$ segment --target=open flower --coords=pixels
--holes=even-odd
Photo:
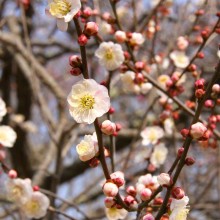
[[[80,160],[85,161],[87,161],[93,158],[98,152],[98,147],[96,133],[92,134],[94,135],[85,135],[83,140],[76,146],[76,150],[79,156]]]
[[[1,122],[3,117],[5,116],[7,112],[5,103],[0,97],[0,122]]]
[[[7,126],[0,126],[0,144],[4,146],[5,147],[13,147],[14,143],[15,143],[17,136],[17,134],[15,132],[11,127]]]
[[[24,204],[31,196],[33,191],[32,188],[30,179],[24,179],[17,178],[13,179],[9,179],[5,184],[6,188],[7,197],[9,200],[14,202],[19,205]]]
[[[99,63],[104,66],[107,70],[112,71],[116,69],[123,63],[125,58],[124,57],[123,51],[121,45],[117,44],[115,44],[112,42],[102,42],[99,47],[96,51],[95,54],[99,59]]]
[[[68,96],[67,100],[69,104],[69,110],[72,117],[79,123],[86,123],[90,124],[94,122],[94,120],[98,117],[100,117],[108,111],[110,107],[110,99],[109,97],[107,88],[97,83],[95,80],[91,79],[83,79],[76,84],[72,86],[72,90]]]
[[[156,144],[158,140],[164,136],[164,132],[163,129],[158,126],[153,126],[149,127],[146,127],[141,133],[141,137],[143,138],[142,143],[144,145],[152,144]]]
[[[128,213],[125,209],[118,209],[114,207],[112,208],[106,208],[106,215],[108,219],[109,220],[118,220],[125,219]]]
[[[49,200],[47,196],[42,193],[38,191],[34,191],[36,192],[33,192],[31,197],[25,204],[21,206],[22,211],[24,211],[24,214],[29,218],[33,218],[38,219],[46,215],[47,210],[49,206]]]
[[[143,44],[145,40],[142,34],[141,33],[137,33],[135,32],[131,34],[131,39],[130,37],[129,41],[132,46],[139,46]]]
[[[179,51],[173,51],[170,55],[170,57],[173,61],[175,66],[179,68],[183,68],[187,67],[189,63],[189,59],[188,56],[186,56],[185,52]]]
[[[80,9],[81,7],[81,1],[79,0],[48,0],[48,6],[46,10],[46,13],[53,16],[57,18],[57,24],[58,28],[62,31],[66,31],[68,27],[68,22],[70,22]]]

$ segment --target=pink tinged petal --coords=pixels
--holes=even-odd
[[[45,14],[50,18],[54,18],[53,17],[50,12],[49,9],[49,8],[48,6],[45,10]]]
[[[59,29],[59,30],[64,32],[67,31],[68,26],[68,22],[67,24],[63,19],[57,19],[57,26]]]

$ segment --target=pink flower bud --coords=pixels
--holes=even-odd
[[[115,38],[118,43],[124,43],[126,41],[127,37],[126,38],[126,33],[122,31],[116,31],[115,34]]]
[[[148,188],[146,188],[142,190],[140,194],[142,200],[145,201],[149,199],[150,199],[151,195],[152,195],[152,191]]]
[[[172,191],[172,196],[176,199],[182,199],[185,195],[185,194],[184,190],[180,187],[174,187]]]
[[[177,156],[180,158],[181,157],[184,151],[184,149],[185,148],[181,147],[178,149]]]
[[[204,89],[205,80],[202,78],[198,80],[195,82],[195,87],[198,89]]]
[[[137,193],[135,187],[133,186],[128,186],[126,190],[127,193],[132,196],[135,197]]]
[[[160,197],[158,197],[154,199],[153,204],[156,205],[161,205],[163,203],[163,199]]]
[[[190,135],[193,137],[191,138],[197,139],[201,138],[207,130],[207,129],[204,125],[203,123],[199,122],[196,123],[192,125],[190,131]]]
[[[124,198],[124,202],[129,206],[133,204],[135,202],[135,198],[133,196],[129,195]]]
[[[158,176],[157,177],[158,182],[160,185],[165,187],[170,186],[171,182],[172,182],[169,174],[165,173],[162,173]]]
[[[10,170],[8,173],[9,178],[13,179],[17,178],[17,172],[14,170]]]
[[[185,160],[185,164],[188,166],[190,166],[194,164],[195,163],[195,159],[191,157],[187,157]]]
[[[40,187],[39,189],[39,186],[35,185],[34,187],[33,185],[33,191],[39,191]]]
[[[116,110],[112,107],[111,106],[108,112],[109,114],[113,114],[115,111]]]
[[[97,24],[94,22],[89,22],[87,23],[86,23],[83,33],[86,35],[90,37],[91,36],[93,36],[97,34],[99,29]]]
[[[188,136],[189,132],[189,130],[187,129],[182,129],[181,131],[181,135],[185,138]]]
[[[122,125],[118,123],[116,123],[116,132],[120,131],[122,129]]]
[[[212,87],[212,92],[216,93],[216,94],[220,93],[220,85],[218,84],[214,84]]]
[[[195,94],[196,98],[202,98],[205,93],[206,92],[202,89],[196,89]]]
[[[85,18],[87,18],[91,16],[92,14],[92,9],[90,7],[86,7],[83,11],[82,17],[83,16]]]
[[[141,61],[139,61],[135,63],[135,68],[139,71],[143,70],[145,66],[145,63]]]
[[[144,82],[145,81],[144,77],[142,73],[137,73],[136,72],[134,81],[136,84],[140,84]]]
[[[104,194],[108,197],[114,197],[116,196],[118,192],[118,188],[116,184],[109,182],[108,182],[104,184],[103,189]]]
[[[82,65],[82,61],[80,57],[76,55],[73,55],[69,57],[69,63],[72,67],[76,68],[74,67],[81,67]]]
[[[82,74],[82,72],[80,68],[76,67],[77,68],[73,68],[70,70],[70,74],[74,76],[78,76]]]
[[[89,39],[85,36],[87,35],[81,34],[78,38],[78,42],[80,46],[85,46],[87,44],[88,40]]]
[[[93,168],[97,167],[98,166],[100,162],[98,158],[95,157],[93,158],[89,161],[89,166]]]
[[[214,107],[214,104],[212,100],[206,100],[204,104],[206,106],[204,107],[210,108]]]
[[[124,173],[120,172],[122,171],[117,171],[113,173],[110,175],[110,176],[113,182],[119,187],[123,186],[125,182],[124,177]]]
[[[102,122],[101,129],[102,132],[107,135],[113,135],[116,131],[116,124],[112,122],[109,120],[104,120],[106,121]]]
[[[149,214],[144,215],[142,219],[143,220],[155,220],[155,219],[151,213],[147,213]]]
[[[179,36],[181,37],[178,37],[177,41],[177,45],[178,49],[183,50],[184,50],[188,47],[189,43],[183,36]]]
[[[113,197],[109,197],[105,198],[104,202],[107,209],[108,208],[112,208],[116,203]]]

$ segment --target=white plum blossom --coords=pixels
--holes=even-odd
[[[48,0],[48,6],[46,9],[46,13],[51,16],[56,17],[57,21],[57,27],[62,31],[66,31],[68,27],[68,22],[70,22],[80,9],[81,7],[81,1],[79,0]]]
[[[130,37],[129,41],[132,46],[139,46],[143,44],[145,40],[142,34],[141,33],[137,33],[135,32],[131,34],[131,39]]]
[[[158,82],[161,87],[166,90],[167,88],[166,87],[166,83],[170,80],[170,76],[163,74],[164,75],[160,75],[157,79]]]
[[[164,120],[163,125],[164,123],[164,128],[165,132],[169,135],[172,135],[174,130],[174,120],[172,118],[168,118]]]
[[[158,126],[149,126],[151,127],[146,127],[141,133],[141,137],[143,138],[142,143],[143,145],[156,144],[160,138],[162,138],[164,136],[164,132],[162,128]]]
[[[169,174],[167,173],[161,173],[161,174],[157,176],[157,180],[160,185],[163,186],[169,186],[171,183],[171,179]]]
[[[125,209],[121,208],[123,209],[118,209],[114,207],[112,208],[106,208],[106,215],[108,219],[109,220],[120,220],[125,219],[128,213]]]
[[[31,196],[27,202],[21,206],[21,208],[25,215],[29,218],[33,218],[38,219],[46,215],[47,211],[48,208],[50,203],[48,197],[42,193],[38,191],[34,191]]]
[[[220,58],[220,50],[218,50],[217,53],[218,58]]]
[[[170,54],[170,57],[173,61],[175,66],[179,68],[184,68],[188,66],[189,62],[189,58],[190,57],[186,56],[185,52],[181,51],[174,51]]]
[[[133,93],[133,92],[137,94],[145,94],[151,90],[152,88],[152,84],[147,82],[142,83],[138,84],[134,83],[135,77],[135,73],[132,71],[126,71],[125,73],[121,74],[120,73],[120,77],[122,82],[123,89],[125,92],[129,92]]]
[[[163,143],[159,143],[161,144],[155,146],[154,149],[154,150],[150,158],[150,160],[151,164],[152,164],[157,168],[164,163],[165,160],[167,156],[168,151],[164,144]]]
[[[113,43],[114,42],[102,42],[99,46],[95,53],[95,56],[99,58],[99,63],[104,66],[107,70],[112,71],[118,68],[124,61],[125,60],[123,51],[121,45]]]
[[[79,82],[72,86],[72,89],[67,99],[69,105],[69,109],[71,116],[75,119],[77,123],[86,123],[90,124],[94,122],[97,117],[100,117],[108,111],[110,107],[110,99],[109,97],[107,88],[97,83],[95,80],[91,79],[84,79],[79,81]]]
[[[170,207],[171,211],[171,215],[169,217],[170,220],[177,220],[175,219],[182,220],[186,220],[187,218],[187,214],[189,213],[189,209],[186,207],[189,201],[189,198],[186,196],[182,197],[184,198],[177,200],[179,199],[174,199],[173,197],[171,203]]]
[[[17,136],[17,135],[13,129],[9,126],[2,125],[1,127],[0,125],[0,144],[4,146],[5,147],[13,147],[14,144],[16,140]]]
[[[3,117],[6,115],[7,111],[5,102],[1,99],[3,98],[0,98],[0,122],[1,122]]]
[[[23,204],[31,197],[33,191],[32,188],[30,179],[24,179],[17,178],[13,179],[9,179],[5,182],[6,192],[7,198],[11,201],[12,201],[18,205]]]
[[[85,135],[83,140],[76,146],[76,150],[78,154],[81,161],[87,161],[91,159],[97,154],[99,150],[98,149],[98,143],[96,133],[92,134],[94,135]]]
[[[106,22],[104,21],[102,21],[99,25],[99,33],[102,35],[106,35],[111,33],[112,31],[112,26]]]

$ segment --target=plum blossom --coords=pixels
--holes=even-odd
[[[121,80],[122,82],[123,90],[126,92],[130,92],[138,94],[145,94],[151,90],[152,88],[152,84],[147,82],[142,82],[144,83],[137,84],[134,82],[135,78],[135,73],[132,71],[126,71],[125,73],[121,74],[120,75]]]
[[[1,123],[2,119],[6,114],[7,113],[6,106],[5,102],[0,98],[0,121]]]
[[[121,45],[113,43],[114,42],[102,42],[99,46],[95,53],[95,56],[99,58],[99,63],[104,66],[107,70],[112,71],[118,68],[124,61],[125,60],[123,51]]]
[[[160,143],[160,144],[154,147],[154,150],[150,158],[150,160],[151,164],[152,164],[157,168],[164,163],[165,160],[167,156],[168,151],[164,144],[162,143]]]
[[[102,122],[101,126],[101,130],[104,134],[109,135],[111,135],[115,133],[116,131],[116,125],[115,123],[110,121],[111,120],[104,120],[106,121]]]
[[[68,27],[68,22],[70,22],[80,9],[81,7],[81,1],[79,0],[48,0],[48,6],[46,9],[46,13],[51,16],[56,17],[57,21],[57,27],[62,31],[66,31]]]
[[[90,124],[94,122],[97,117],[100,117],[108,111],[110,107],[110,99],[109,97],[107,88],[97,83],[95,80],[91,79],[84,79],[72,86],[72,89],[67,99],[69,106],[69,110],[70,114],[74,119],[78,123],[86,123]]]
[[[99,150],[98,149],[98,143],[96,133],[92,134],[94,135],[85,135],[83,140],[76,146],[76,150],[78,154],[81,161],[87,161],[95,157]]]
[[[161,174],[157,176],[157,180],[160,185],[163,186],[169,186],[171,183],[171,179],[169,174],[167,173],[161,173]]]
[[[3,125],[4,126],[0,126],[0,144],[4,146],[5,147],[13,147],[14,144],[16,140],[17,136],[17,135],[13,129],[11,127]]]
[[[106,208],[106,215],[108,219],[109,220],[118,220],[125,219],[128,213],[125,209],[118,209],[115,207],[111,208]]]
[[[129,41],[132,46],[139,46],[143,44],[145,40],[142,34],[141,33],[137,33],[135,32],[131,34],[131,39],[130,37]]]
[[[156,144],[160,138],[161,138],[164,136],[164,132],[163,129],[158,126],[149,126],[151,127],[146,127],[141,133],[141,137],[143,138],[142,143],[143,145]]]
[[[184,68],[188,66],[189,62],[189,58],[190,57],[186,56],[185,52],[179,51],[173,51],[170,55],[170,57],[173,61],[175,66],[179,68]]]
[[[38,191],[34,191],[36,192],[33,192],[30,198],[26,203],[21,206],[21,208],[25,215],[29,218],[33,218],[38,219],[46,215],[47,211],[48,208],[50,203],[48,197],[42,193]]]
[[[179,38],[178,36],[177,42],[177,46],[180,50],[184,50],[188,47],[189,43],[187,39],[185,37],[181,36]]]
[[[17,178],[13,179],[8,179],[5,183],[6,189],[6,193],[7,197],[9,200],[14,202],[19,205],[22,204],[24,204],[31,196],[33,191],[32,188],[30,179],[24,179]]]
[[[207,130],[206,126],[202,123],[200,122],[198,122],[192,125],[190,130],[190,134],[194,139],[198,139],[202,137],[205,133]]]
[[[115,184],[111,182],[106,182],[103,186],[103,193],[108,197],[115,197],[117,195],[118,191],[118,186]]]
[[[174,120],[172,118],[168,118],[164,120],[163,125],[164,123],[164,128],[165,132],[169,135],[172,135],[174,128]]]
[[[177,220],[175,219],[182,220],[186,220],[187,218],[187,214],[189,213],[189,209],[186,207],[189,201],[189,198],[186,196],[182,197],[184,198],[177,200],[179,199],[174,199],[174,198],[172,199],[170,207],[171,211],[171,215],[169,217],[170,220]]]

